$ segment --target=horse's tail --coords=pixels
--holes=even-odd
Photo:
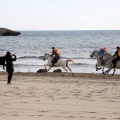
[[[69,60],[66,60],[66,65],[68,68],[68,62],[73,62],[75,61],[71,59],[67,59]]]
[[[70,59],[65,61],[69,62],[74,62],[74,60]]]

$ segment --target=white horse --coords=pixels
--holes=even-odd
[[[54,67],[58,67],[61,66],[66,72],[67,74],[68,72],[67,67],[71,72],[72,74],[72,71],[68,64],[68,62],[75,62],[73,60],[69,59],[70,60],[59,59],[57,63],[54,64]],[[48,53],[45,53],[44,58],[43,56],[43,60],[48,60],[48,63],[44,65],[45,67],[45,69],[47,69],[46,66],[49,66],[49,69],[46,71],[49,71],[50,70],[52,66],[52,62],[53,56]]]

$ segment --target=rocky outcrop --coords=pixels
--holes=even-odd
[[[21,34],[20,32],[9,30],[11,29],[1,28],[0,29],[0,36],[17,36]]]
[[[61,69],[57,69],[52,72],[62,72]]]
[[[40,69],[36,72],[38,73],[42,73],[47,72],[47,69]]]

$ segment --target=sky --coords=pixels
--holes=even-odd
[[[14,30],[120,30],[120,0],[0,0],[0,27],[2,27]]]

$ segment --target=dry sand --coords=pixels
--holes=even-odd
[[[65,74],[51,73],[44,74],[38,73],[14,73],[13,79],[12,80],[12,84],[8,85],[7,84],[7,73],[1,72],[0,75],[0,120],[120,120],[120,75],[116,75],[112,77],[110,76],[112,75],[108,75],[104,79],[101,74],[77,74],[71,75],[70,73],[67,77]]]

